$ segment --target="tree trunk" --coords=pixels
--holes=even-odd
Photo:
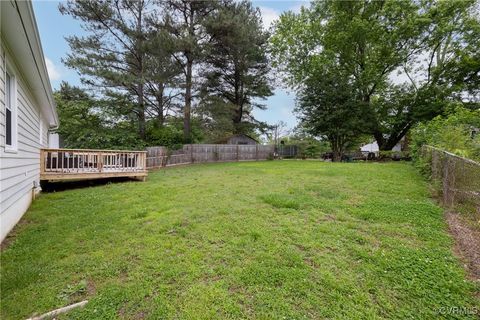
[[[156,95],[157,105],[157,124],[159,128],[163,127],[165,119],[163,112],[164,112],[164,108],[163,103],[164,105],[163,92],[163,85],[159,90],[158,94]]]
[[[401,138],[399,139],[389,139],[386,141],[381,145],[379,145],[379,150],[382,151],[391,151],[396,145],[400,140]]]
[[[186,83],[185,96],[184,119],[184,137],[185,143],[191,143],[191,125],[190,121],[191,113],[192,91],[192,70],[193,64],[191,59],[187,56],[186,73]]]
[[[138,95],[138,109],[139,131],[139,135],[142,140],[146,140],[145,125],[146,120],[145,113],[144,88],[143,69],[143,54],[142,48],[143,40],[141,35],[142,33],[142,17],[143,3],[139,3],[138,10],[138,14],[137,23],[136,27],[137,35],[135,46],[135,50],[138,57],[138,72],[139,70],[138,77],[139,83],[137,87]]]
[[[342,153],[338,151],[333,151],[333,156],[332,161],[335,162],[340,162],[342,158]]]
[[[343,143],[341,142],[341,138],[337,137],[334,138],[330,140],[330,144],[332,149],[332,161],[334,162],[338,162],[342,160],[343,154],[344,152],[343,147]]]
[[[378,131],[375,131],[373,135],[378,145],[380,151],[381,149],[382,151],[381,147],[385,145],[385,140],[382,133]]]
[[[243,110],[242,105],[241,87],[240,74],[237,67],[235,66],[238,64],[235,64],[234,80],[235,100],[235,109],[233,119],[233,124],[236,125],[240,124],[241,122]]]
[[[192,93],[193,59],[193,53],[190,48],[185,49],[186,63],[185,69],[186,81],[185,95],[184,118],[184,143],[191,143],[191,115]],[[188,26],[188,34],[191,39],[195,39],[195,28],[194,21],[195,11],[192,5],[193,2],[189,2],[189,10],[188,19],[186,16],[186,22]]]
[[[381,144],[379,142],[379,150],[382,151],[390,151],[396,146],[398,142],[400,142],[402,138],[406,135],[411,127],[411,125],[410,124],[406,124],[403,128],[402,130],[396,132],[392,132],[387,140],[384,139]]]
[[[145,131],[145,124],[146,120],[145,115],[144,94],[144,91],[143,84],[139,84],[137,89],[139,94],[138,99],[138,111],[139,133],[139,137],[143,140],[145,140],[146,136]]]

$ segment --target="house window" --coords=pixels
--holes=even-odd
[[[16,118],[15,87],[15,78],[11,74],[7,72],[6,75],[6,94],[5,92],[6,111],[5,142],[6,150],[15,151],[17,142],[16,131]]]

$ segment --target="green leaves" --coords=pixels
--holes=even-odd
[[[269,34],[262,30],[262,26],[260,12],[248,1],[240,2],[225,2],[216,13],[211,15],[205,23],[206,29],[211,37],[208,55],[205,60],[206,66],[202,73],[205,79],[202,85],[200,106],[203,115],[211,121],[208,125],[214,127],[213,136],[231,133],[252,133],[257,124],[251,112],[255,108],[263,108],[264,106],[254,101],[259,98],[263,99],[273,94],[269,73],[270,67],[266,50]]]
[[[135,133],[136,128],[131,122],[119,117],[116,112],[108,111],[112,109],[116,109],[117,104],[115,100],[103,100],[95,98],[82,89],[71,86],[64,82],[59,89],[54,95],[60,120],[60,126],[57,132],[61,137],[64,148],[71,148],[102,149],[134,149],[143,147],[142,141],[139,141]]]
[[[446,116],[439,116],[428,122],[417,125],[412,132],[412,152],[417,155],[422,145],[426,144],[434,146],[461,156],[480,161],[480,109],[474,110],[465,109],[458,105],[449,110]]]
[[[353,111],[357,107],[363,108],[362,119],[382,150],[389,150],[405,135],[410,127],[420,121],[428,120],[442,113],[449,100],[464,98],[461,92],[467,90],[471,93],[478,93],[479,83],[478,47],[479,23],[473,14],[474,1],[440,1],[374,1],[370,2],[352,1],[321,1],[312,3],[309,9],[303,9],[298,15],[291,12],[283,14],[275,27],[271,42],[271,51],[276,65],[285,75],[285,82],[304,96],[311,87],[326,87],[325,82],[334,79],[334,83],[329,87],[333,93],[336,86],[348,85],[352,112],[344,115],[343,124],[353,120],[359,114]],[[306,122],[317,122],[329,118],[325,109],[316,114],[303,115]],[[341,92],[338,99],[332,98],[330,103],[337,106],[337,112],[342,104]],[[401,71],[407,80],[402,81],[393,75]],[[300,99],[298,109],[303,110],[305,106],[305,99]],[[320,97],[316,100],[326,104],[325,99]],[[323,129],[316,134],[326,134]]]

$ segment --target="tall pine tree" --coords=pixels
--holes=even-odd
[[[208,54],[206,54],[204,75],[205,79],[202,89],[202,101],[211,116],[229,117],[233,133],[249,133],[255,128],[256,121],[251,113],[254,108],[265,109],[264,105],[255,101],[273,95],[269,73],[270,69],[266,51],[269,35],[262,27],[261,15],[258,8],[253,7],[250,1],[232,2],[226,0],[214,14],[210,16],[205,25],[207,31],[211,38]]]
[[[74,36],[66,38],[72,50],[64,61],[66,65],[77,70],[83,76],[82,81],[95,89],[99,89],[105,94],[122,102],[118,112],[126,117],[136,119],[139,137],[144,141],[146,137],[146,122],[149,116],[157,116],[159,124],[163,124],[165,107],[170,101],[163,96],[170,92],[165,87],[171,84],[178,70],[172,67],[171,53],[161,48],[161,32],[153,29],[151,24],[152,16],[160,15],[158,5],[152,0],[105,0],[97,1],[73,0],[59,6],[61,13],[70,15],[81,22],[87,35],[82,37]]]
[[[166,29],[172,37],[173,41],[173,56],[183,73],[184,100],[183,112],[184,132],[184,138],[186,142],[191,141],[191,123],[192,103],[194,99],[195,93],[194,73],[196,65],[200,64],[204,55],[209,36],[205,31],[204,23],[207,17],[214,11],[217,6],[217,1],[213,0],[206,0],[202,1],[192,0],[166,0],[158,2],[165,8],[165,14],[157,24],[162,28]]]

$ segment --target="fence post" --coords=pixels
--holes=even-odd
[[[194,163],[193,150],[192,144],[189,144],[188,147],[190,148],[191,162],[192,163]]]
[[[237,143],[236,150],[236,156],[238,162],[239,160],[239,146]]]
[[[450,208],[455,207],[458,203],[467,204],[472,204],[476,210],[480,210],[480,193],[477,191],[480,190],[480,179],[477,178],[480,171],[480,163],[474,161],[431,146],[424,146],[422,149],[424,160],[429,161],[431,172],[431,179],[440,185],[437,191],[441,192],[441,198],[445,207]]]

